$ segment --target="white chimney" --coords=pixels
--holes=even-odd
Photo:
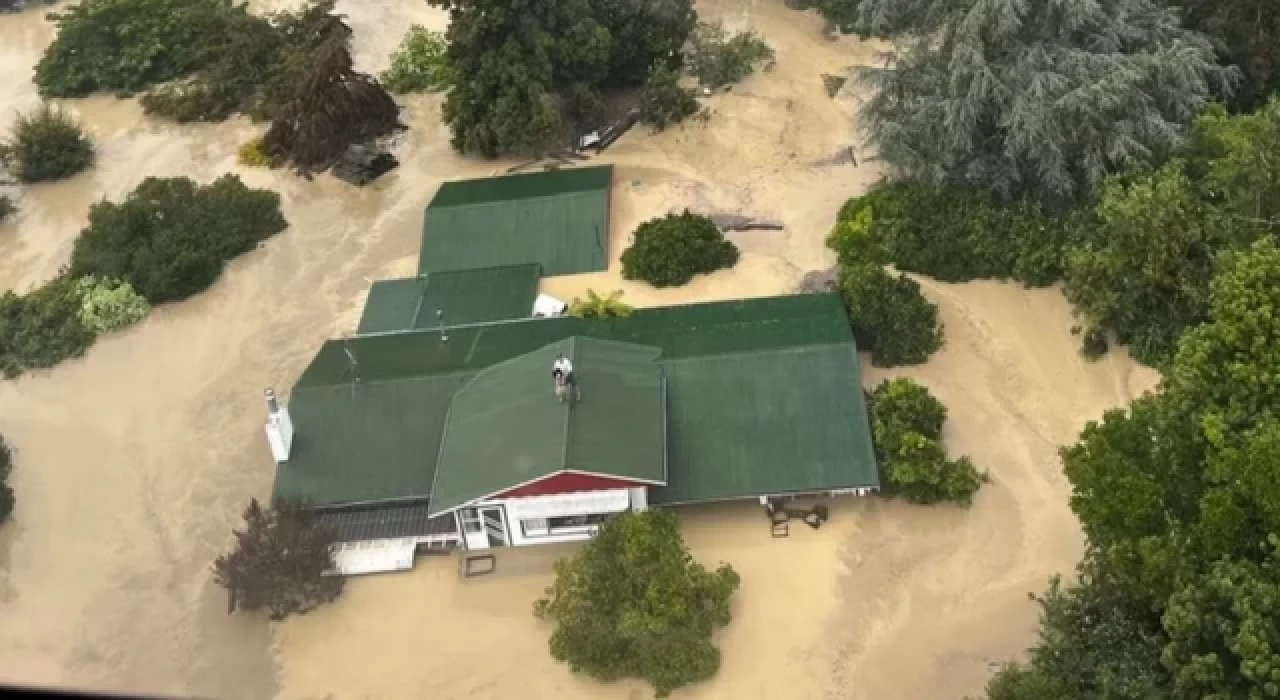
[[[268,388],[265,393],[268,410],[268,418],[265,427],[269,443],[274,457],[277,463],[282,463],[288,461],[293,435],[293,426],[287,408],[279,403],[273,390]]]

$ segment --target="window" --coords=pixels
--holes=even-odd
[[[533,518],[531,519],[525,519],[521,520],[522,531],[526,536],[531,535],[538,535],[547,534],[548,528],[548,520],[545,518]]]
[[[474,509],[467,509],[459,512],[459,516],[464,533],[471,534],[478,534],[482,533],[484,529],[482,521]]]
[[[610,514],[589,514],[587,515],[571,516],[551,518],[548,520],[549,526],[552,530],[567,528],[578,528],[603,524]]]

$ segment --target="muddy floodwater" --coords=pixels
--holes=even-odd
[[[650,693],[637,683],[599,684],[575,677],[546,654],[547,630],[532,618],[529,606],[549,580],[555,550],[517,551],[491,580],[463,584],[449,559],[423,560],[411,573],[355,579],[337,604],[279,625],[226,612],[226,598],[211,583],[209,563],[223,550],[247,500],[268,495],[274,466],[262,432],[261,390],[271,385],[284,394],[324,339],[352,330],[371,280],[415,270],[423,207],[442,180],[500,173],[513,163],[468,160],[451,153],[437,95],[402,99],[410,129],[395,149],[403,167],[366,189],[237,166],[235,149],[262,129],[245,120],[185,127],[147,119],[133,101],[102,97],[64,103],[84,120],[100,150],[97,167],[69,181],[21,189],[18,216],[0,227],[0,289],[25,290],[50,278],[65,264],[92,201],[124,196],[145,176],[190,176],[204,182],[229,171],[281,193],[290,228],[232,263],[211,291],[156,310],[141,324],[100,339],[84,358],[0,384],[0,431],[15,449],[17,509],[0,533],[0,678],[14,682],[233,698],[644,698]],[[952,285],[922,281],[946,325],[946,347],[925,365],[891,373],[920,379],[949,407],[946,445],[991,472],[972,509],[915,507],[874,499],[840,501],[830,526],[772,541],[758,511],[746,504],[693,509],[683,515],[690,544],[707,565],[729,560],[744,577],[731,624],[718,635],[725,663],[714,681],[678,692],[679,698],[958,698],[980,690],[994,663],[1018,654],[1033,639],[1037,611],[1025,595],[1077,562],[1083,543],[1055,454],[1090,419],[1152,387],[1155,377],[1118,353],[1089,364],[1078,356],[1068,307],[1059,292],[986,282]],[[621,289],[635,306],[791,292],[804,274],[833,264],[823,242],[841,204],[882,176],[875,162],[814,165],[857,140],[857,90],[828,98],[819,75],[874,61],[876,47],[849,39],[827,41],[815,16],[786,9],[781,0],[699,1],[701,15],[758,32],[777,50],[776,66],[705,100],[710,119],[656,134],[638,127],[595,161],[615,164],[610,271],[546,281],[545,291],[567,299],[588,289]],[[780,219],[786,230],[731,234],[744,252],[740,264],[677,289],[655,290],[619,279],[617,259],[639,221],[685,207]],[[378,71],[411,23],[442,29],[446,15],[418,0],[344,0],[359,68]],[[0,129],[7,129],[16,111],[38,104],[30,71],[53,34],[40,9],[0,18]],[[259,0],[252,9],[263,12],[288,3]],[[866,367],[868,384],[889,375]]]

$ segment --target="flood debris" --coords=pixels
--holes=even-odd
[[[841,90],[848,81],[848,75],[836,75],[823,73],[821,76],[825,91],[829,97],[834,98]]]
[[[352,145],[332,168],[332,176],[356,186],[365,186],[398,166],[398,160],[388,152],[364,145]]]
[[[817,160],[812,163],[813,166],[820,167],[843,165],[847,164],[856,167],[858,166],[858,160],[853,146],[843,146],[829,156]]]
[[[732,214],[713,214],[707,217],[722,231],[771,230],[783,230],[786,226],[781,222],[776,220]]]
[[[825,270],[816,270],[808,272],[803,276],[796,291],[800,293],[823,293],[835,291],[837,287],[837,273],[835,267]]]

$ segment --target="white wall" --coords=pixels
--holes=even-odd
[[[526,536],[521,525],[522,519],[560,517],[585,514],[583,508],[589,502],[595,506],[588,513],[614,513],[629,510],[632,506],[632,495],[629,489],[613,489],[589,492],[506,499],[487,501],[483,505],[502,505],[505,510],[508,529],[508,538],[513,546],[520,546],[588,540],[596,533],[598,526],[590,526],[557,529],[544,535]]]

